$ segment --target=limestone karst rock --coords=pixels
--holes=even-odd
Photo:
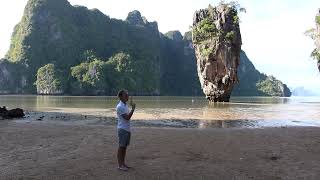
[[[150,22],[137,10],[130,12],[125,20],[114,19],[95,9],[91,9],[81,6],[73,6],[66,0],[28,0],[23,16],[15,28],[11,38],[11,45],[5,59],[0,59],[0,94],[17,94],[21,93],[30,94],[52,94],[77,95],[115,95],[120,88],[126,88],[134,95],[197,96],[202,94],[197,69],[195,51],[192,41],[192,31],[187,32],[183,35],[178,31],[170,31],[166,33],[159,32],[157,22]],[[239,45],[240,35],[237,30],[230,33],[224,29],[238,29],[236,12],[231,12],[231,15],[219,17],[222,22],[231,22],[222,24],[216,19],[211,21],[216,23],[220,31],[212,31],[218,33],[222,33],[217,40],[208,41],[208,44],[217,42],[217,46],[211,45],[207,47],[219,47],[216,54],[211,52],[210,59],[226,54],[225,62],[219,59],[219,73],[218,77],[223,77],[229,73],[234,73],[224,80],[236,79],[234,71],[237,63],[235,50]],[[240,83],[233,87],[233,95],[241,96],[272,96],[273,92],[267,94],[261,93],[256,83],[266,80],[266,76],[261,75],[250,63],[242,58],[237,73]],[[52,63],[62,85],[58,88],[50,89],[54,83],[47,77],[37,86],[37,73],[40,68]],[[120,73],[109,66],[98,76],[96,71],[88,67],[98,67],[93,58],[99,59],[98,64],[114,59],[119,65],[130,60],[130,67],[124,71],[130,71],[130,75],[126,73]],[[222,93],[229,94],[232,86],[225,85]],[[71,68],[79,67],[77,75],[73,75]],[[118,54],[130,55],[131,58],[121,58]],[[213,26],[204,26],[204,31]],[[223,42],[233,38],[232,42]],[[229,51],[235,53],[230,56]],[[89,72],[90,76],[83,76]],[[271,88],[277,92],[278,88]],[[197,20],[200,24],[200,16]]]
[[[195,49],[197,60],[197,66],[198,74],[202,89],[208,100],[213,101],[225,102],[229,101],[230,95],[234,84],[238,82],[237,73],[240,58],[241,44],[242,44],[239,23],[238,11],[236,5],[220,3],[218,6],[214,7],[210,6],[206,9],[199,10],[194,14],[192,35],[192,39]]]

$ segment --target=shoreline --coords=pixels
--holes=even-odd
[[[156,127],[161,128],[165,127],[180,128],[193,128],[197,129],[216,128],[249,128],[286,127],[320,127],[320,121],[314,120],[288,120],[284,119],[280,120],[252,119],[237,119],[229,120],[205,119],[194,117],[188,118],[188,114],[180,118],[177,116],[171,116],[170,114],[158,116],[162,112],[149,111],[151,112],[146,111],[142,112],[140,111],[135,113],[132,120],[132,126],[137,127]],[[52,108],[47,110],[47,112],[41,111],[26,111],[25,114],[26,114],[25,118],[19,119],[13,119],[13,121],[20,122],[25,122],[40,121],[50,123],[75,124],[90,125],[116,125],[117,122],[114,109],[110,108],[104,109],[93,109],[71,108]]]

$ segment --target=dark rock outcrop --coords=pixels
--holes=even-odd
[[[238,82],[237,73],[237,68],[239,64],[241,45],[242,44],[239,23],[238,13],[237,9],[234,5],[222,3],[216,7],[210,6],[206,9],[198,11],[194,14],[192,37],[193,42],[197,59],[197,66],[198,74],[202,89],[208,100],[213,101],[225,102],[229,101],[230,95],[232,91],[234,84]]]
[[[141,15],[141,14],[138,10],[134,10],[134,11],[129,12],[127,18],[126,17],[126,22],[127,22],[131,25],[141,27],[147,27],[151,29],[152,29],[158,33],[158,26],[157,22],[148,22],[147,18]]]
[[[146,23],[142,17],[140,12],[136,10],[135,10],[131,12],[129,12],[129,13],[126,19],[126,20],[129,24],[138,25],[145,25]]]
[[[0,94],[19,93],[23,93],[22,88],[26,86],[26,79],[24,75],[25,69],[23,66],[16,63],[13,63],[5,59],[0,59]],[[12,89],[15,89],[13,92]]]
[[[5,118],[3,119],[19,118],[24,117],[25,115],[22,109],[18,108],[10,110],[7,110],[5,106],[1,107],[3,108],[0,107],[0,117]]]
[[[183,39],[183,38],[182,34],[178,31],[170,31],[166,33],[165,36],[174,41],[182,41]]]
[[[184,37],[179,31],[170,31],[164,34],[161,34],[161,59],[160,64],[161,70],[160,79],[161,95],[168,96],[200,96],[202,93],[197,72],[196,59],[194,50],[192,45],[191,36],[191,32],[185,33]]]

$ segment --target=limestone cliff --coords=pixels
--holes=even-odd
[[[197,69],[197,62],[192,40],[192,32],[188,32],[183,35],[178,31],[171,31],[164,34],[160,33],[156,22],[150,22],[137,11],[130,12],[125,20],[113,19],[96,9],[91,10],[81,6],[71,6],[67,0],[29,0],[20,23],[15,27],[11,41],[11,47],[7,54],[6,60],[0,60],[0,93],[28,93],[78,95],[114,95],[119,89],[124,88],[128,89],[130,93],[138,95],[197,96],[202,94]],[[201,48],[209,56],[204,56],[199,60],[211,59],[207,63],[217,64],[217,82],[222,88],[215,90],[215,94],[222,93],[229,94],[233,85],[231,81],[236,81],[236,72],[241,83],[233,88],[234,95],[272,95],[259,92],[257,82],[262,79],[257,71],[242,59],[237,72],[235,70],[238,60],[236,56],[236,49],[240,46],[241,41],[236,12],[223,15],[217,11],[202,10],[203,14],[214,18],[211,24],[199,20],[205,16],[196,17],[198,25],[202,23],[203,27],[198,30],[201,35],[208,35],[217,34],[215,36],[204,38],[208,41],[202,41],[200,36],[194,36],[199,46],[208,44],[209,48],[217,48],[215,53]],[[41,73],[40,69],[50,64],[54,65],[53,73],[49,73],[50,67]],[[263,83],[266,85],[270,87],[270,83]],[[229,96],[220,96],[221,99]],[[213,78],[210,82],[215,83]],[[210,31],[207,34],[202,32]],[[227,87],[224,83],[229,83]],[[214,57],[217,61],[213,62]]]
[[[24,89],[28,93],[36,93],[37,90],[35,85],[37,70],[47,64],[54,64],[57,71],[61,71],[64,75],[62,79],[64,93],[72,94],[80,89],[77,85],[77,81],[71,76],[70,68],[78,65],[87,60],[82,55],[91,50],[101,60],[106,61],[117,53],[124,52],[132,57],[134,63],[131,67],[135,73],[132,78],[135,92],[131,91],[132,93],[142,95],[159,95],[160,73],[160,37],[157,24],[156,22],[148,22],[146,18],[142,17],[139,11],[134,11],[129,13],[128,17],[125,21],[111,18],[96,9],[90,9],[80,6],[73,6],[66,0],[29,0],[25,8],[23,17],[19,23],[15,28],[11,40],[11,45],[6,57],[9,61],[21,64],[29,68],[26,73],[27,85]],[[108,95],[114,95],[120,88],[115,81],[120,77],[114,77],[109,85],[105,85],[104,90]],[[95,87],[89,87],[92,91],[96,91]],[[87,95],[93,95],[90,90]]]
[[[192,36],[192,40],[194,45],[197,61],[197,66],[198,74],[202,89],[208,100],[213,101],[225,102],[229,101],[230,95],[232,91],[234,84],[238,82],[237,73],[237,68],[239,64],[241,45],[242,44],[239,23],[238,12],[237,7],[231,4],[226,4],[222,3],[215,7],[210,6],[206,9],[200,10],[194,14]]]
[[[0,94],[19,93],[23,93],[23,90],[22,90],[26,85],[26,79],[24,75],[25,71],[25,68],[21,65],[14,63],[7,61],[9,60],[4,59],[0,59]],[[12,89],[15,89],[15,91],[12,91]]]

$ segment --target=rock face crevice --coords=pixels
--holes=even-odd
[[[216,7],[209,6],[207,9],[197,11],[194,15],[192,35],[192,39],[194,46],[197,59],[197,66],[198,74],[202,89],[208,100],[216,102],[228,102],[233,88],[234,84],[238,82],[237,73],[237,69],[239,65],[241,46],[242,43],[239,25],[239,21],[237,8],[235,6],[228,4],[221,4]]]

